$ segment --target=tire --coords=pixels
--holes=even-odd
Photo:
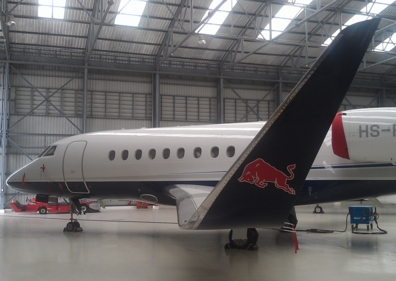
[[[314,209],[314,213],[323,213],[323,211],[322,207],[318,206],[317,205]]]
[[[251,244],[256,245],[256,243],[258,239],[258,234],[255,228],[250,228],[248,229],[247,230],[247,238],[245,239],[232,239],[233,231],[234,230],[230,230],[229,235],[229,239],[230,243],[228,244],[229,248],[234,249],[248,249]]]
[[[38,210],[39,213],[42,214],[46,214],[47,212],[47,208],[43,207],[40,207]]]
[[[231,240],[230,244],[231,244],[233,248],[238,249],[247,249],[247,247],[248,247],[250,243],[249,243],[248,239],[234,239],[236,240]]]
[[[81,212],[85,214],[87,211],[87,206],[83,205],[81,207]]]
[[[68,224],[67,222],[66,230],[69,232],[74,232],[75,226],[73,222],[69,222]]]

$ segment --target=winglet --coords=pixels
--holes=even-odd
[[[314,160],[326,134],[343,100],[381,19],[374,19],[355,24],[344,29],[324,52],[296,86],[225,175],[216,186],[188,222],[180,227],[191,229],[241,228],[275,226],[279,226],[287,217],[294,204]]]

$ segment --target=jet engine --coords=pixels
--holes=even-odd
[[[396,164],[396,108],[380,108],[376,109],[360,109],[337,113],[332,125],[332,146],[334,154],[340,157],[354,161],[365,162],[384,162]]]

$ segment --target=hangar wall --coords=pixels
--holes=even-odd
[[[84,74],[80,69],[49,67],[22,66],[11,67],[9,98],[9,110],[7,164],[7,175],[34,159],[45,147],[62,138],[81,133],[83,110]],[[267,81],[268,82],[224,79],[223,88],[219,89],[218,78],[173,76],[160,77],[160,95],[159,118],[161,127],[181,125],[188,125],[218,123],[218,103],[219,91],[222,91],[224,105],[223,122],[248,122],[268,119],[279,103],[295,85],[291,82]],[[152,74],[103,71],[92,71],[88,73],[86,112],[87,116],[87,132],[112,129],[152,127],[153,105],[153,82],[154,78]],[[341,109],[386,106],[396,106],[396,90],[391,89],[352,87],[348,93]],[[15,191],[5,189],[5,202],[15,195]],[[25,201],[26,195],[18,195],[16,199]]]
[[[81,133],[83,109],[84,75],[80,69],[49,67],[25,66],[11,66],[10,80],[9,123],[7,165],[7,175],[33,160],[45,147],[62,138]],[[88,72],[87,95],[87,132],[112,129],[152,127],[153,76],[151,74],[115,73],[108,71]],[[161,126],[209,124],[218,122],[218,83],[216,78],[174,77],[160,77],[160,102],[159,113]],[[275,107],[273,106],[275,91],[269,91],[274,87],[262,84],[234,83],[224,84],[225,122],[266,120]],[[16,194],[14,190],[6,190],[6,201]],[[24,202],[26,195],[17,195],[16,199]],[[235,114],[235,106],[241,111]]]

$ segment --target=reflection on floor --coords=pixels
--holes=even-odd
[[[103,209],[100,213],[88,214],[78,218],[85,231],[78,233],[66,233],[62,231],[67,222],[69,214],[49,214],[45,215],[20,213],[12,213],[0,214],[0,281],[14,280],[58,280],[173,280],[371,280],[389,280],[396,275],[396,207],[388,207],[378,208],[380,227],[388,231],[387,235],[362,235],[352,234],[349,222],[347,231],[343,233],[317,234],[298,231],[298,237],[300,249],[295,255],[291,235],[268,229],[258,229],[260,235],[258,251],[223,250],[228,238],[228,230],[214,231],[188,231],[179,229],[176,223],[176,213],[174,208],[161,206],[159,210],[145,209],[134,210],[129,207],[119,207]],[[302,230],[310,228],[333,229],[343,230],[345,226],[345,218],[348,211],[348,204],[322,204],[325,214],[312,214],[314,206],[297,207],[297,213],[299,221],[298,229]],[[359,201],[349,204],[360,205]]]

